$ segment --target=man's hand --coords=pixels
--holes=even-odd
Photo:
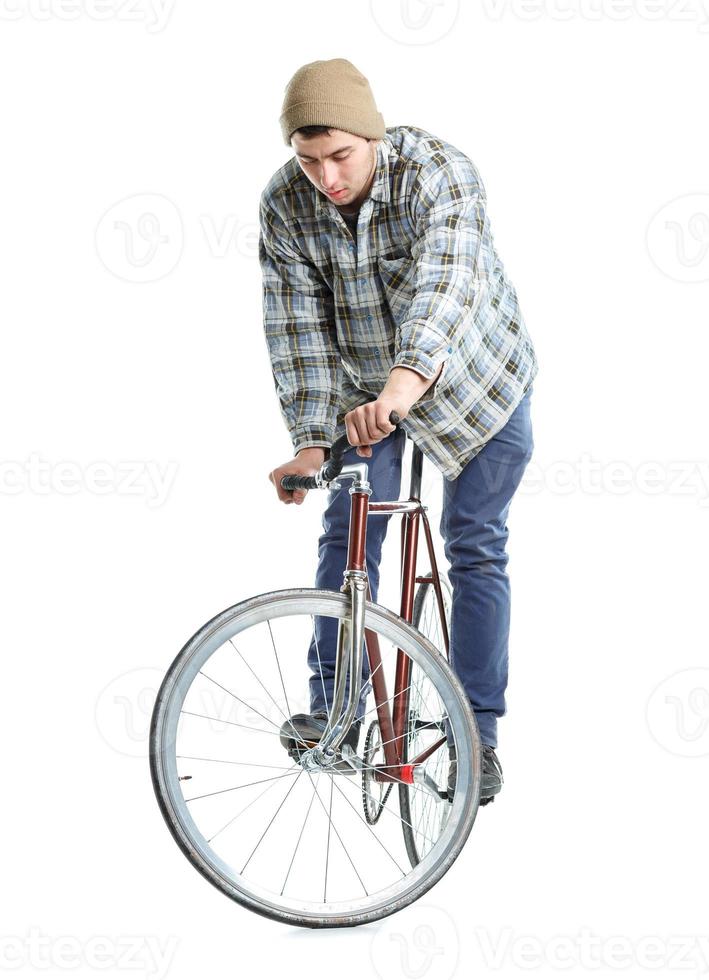
[[[412,369],[397,366],[391,370],[387,383],[378,398],[374,401],[358,407],[346,414],[344,418],[348,440],[352,446],[358,446],[357,455],[368,458],[372,456],[371,446],[386,437],[395,427],[389,421],[390,411],[396,411],[402,421],[407,416],[411,407],[442,373],[442,364],[433,379],[428,379]]]
[[[357,446],[357,455],[367,458],[372,456],[371,445],[379,442],[392,432],[396,427],[389,422],[389,416],[392,411],[397,411],[402,419],[406,413],[400,404],[395,404],[393,400],[381,396],[376,400],[358,407],[346,414],[344,418],[348,440],[351,446]]]
[[[302,504],[308,491],[302,490],[286,491],[281,486],[281,478],[287,475],[314,476],[323,464],[325,457],[325,450],[321,447],[311,447],[300,450],[293,459],[274,469],[268,476],[269,480],[274,484],[279,500],[287,504],[293,503]]]

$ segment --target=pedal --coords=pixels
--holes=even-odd
[[[293,741],[288,750],[288,754],[295,762],[299,762],[303,753],[316,746],[317,742],[313,741],[297,742]]]

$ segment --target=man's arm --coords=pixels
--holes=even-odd
[[[447,362],[470,323],[469,319],[478,290],[478,264],[485,225],[485,192],[474,166],[464,158],[449,160],[437,155],[418,177],[414,187],[411,204],[416,227],[416,236],[412,246],[414,293],[407,317],[397,328],[394,362],[388,380],[376,402],[354,409],[345,419],[349,442],[360,447],[358,455],[371,456],[371,445],[386,437],[392,428],[388,420],[390,410],[395,409],[403,418],[414,403],[432,399]]]
[[[397,331],[395,360],[385,392],[400,369],[407,368],[430,383],[414,401],[424,394],[426,399],[433,397],[437,384],[445,370],[446,363],[467,327],[478,284],[478,263],[486,217],[485,191],[472,164],[463,160],[446,161],[422,172],[416,183],[412,201],[412,208],[416,226],[416,237],[411,248],[414,261],[414,293],[408,315]],[[411,391],[416,389],[412,380],[408,385]]]
[[[295,453],[306,447],[330,447],[333,441],[341,388],[341,359],[335,336],[334,303],[332,293],[314,265],[299,251],[285,223],[268,201],[264,192],[260,204],[259,257],[263,281],[263,307],[264,327],[274,381],[283,417],[291,436]]]
[[[400,414],[408,413],[411,406],[422,397],[425,392],[433,387],[442,372],[443,363],[437,369],[433,378],[425,377],[413,369],[402,367],[395,367],[391,369],[388,380],[381,393],[380,398],[390,400],[397,406]]]

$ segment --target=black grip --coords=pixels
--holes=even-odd
[[[316,489],[317,485],[315,478],[310,476],[286,475],[281,480],[281,487],[285,490],[291,491],[298,489],[306,489],[304,490]]]
[[[323,474],[323,479],[328,482],[336,478],[342,470],[344,454],[348,449],[352,448],[345,433],[338,439],[334,442],[330,451],[330,457],[324,465]],[[392,425],[396,426],[400,423],[400,418],[397,412],[393,411],[389,415],[389,420]]]
[[[324,464],[322,470],[322,477],[325,482],[329,482],[335,479],[340,473],[344,464],[344,454],[348,449],[352,448],[345,433],[334,442],[331,448],[329,458]],[[298,489],[308,490],[317,488],[317,482],[313,476],[304,476],[288,475],[281,478],[281,487],[285,490],[290,491]],[[389,422],[396,427],[400,422],[400,417],[396,411],[392,411],[389,416]]]

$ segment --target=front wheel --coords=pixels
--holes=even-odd
[[[472,712],[462,686],[430,641],[391,611],[367,602],[364,628],[377,636],[388,697],[393,697],[397,649],[410,660],[426,683],[426,712],[433,725],[417,735],[422,750],[432,749],[424,764],[426,782],[412,786],[411,794],[437,794],[448,811],[445,822],[426,831],[427,851],[415,865],[410,861],[402,829],[405,819],[396,794],[377,795],[363,811],[361,768],[348,773],[346,765],[313,771],[288,755],[279,736],[282,724],[295,712],[309,710],[310,671],[305,658],[312,637],[328,635],[326,630],[315,631],[315,618],[331,618],[336,625],[349,617],[350,599],[344,594],[311,588],[272,592],[243,601],[214,617],[190,639],[168,670],[158,694],[151,723],[150,760],[153,785],[163,817],[185,856],[204,877],[230,898],[256,912],[293,925],[316,927],[355,925],[383,918],[419,898],[445,874],[460,852],[473,826],[478,804],[480,762]],[[448,749],[440,734],[447,727],[461,762],[454,803],[444,803],[445,784],[436,778]],[[372,688],[368,686],[362,726],[364,733],[377,715]],[[316,650],[324,694],[331,660],[326,650]]]

